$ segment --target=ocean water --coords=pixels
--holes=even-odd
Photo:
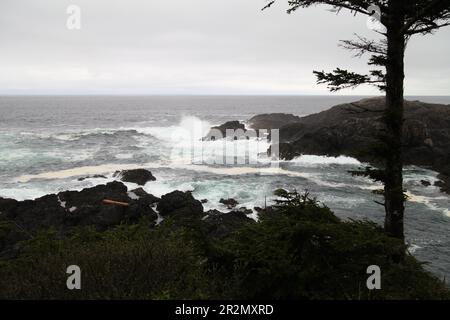
[[[257,163],[252,165],[208,164],[222,146],[220,141],[210,142],[200,140],[211,126],[234,120],[245,121],[256,114],[279,112],[290,113],[301,116],[325,110],[336,104],[355,101],[364,97],[346,96],[18,96],[2,96],[0,102],[0,196],[21,200],[37,198],[46,194],[67,190],[77,190],[114,180],[112,175],[116,170],[145,167],[151,170],[158,181],[148,183],[143,189],[157,196],[176,190],[191,191],[197,199],[208,199],[204,209],[226,210],[219,202],[220,198],[234,198],[247,208],[261,207],[274,201],[273,191],[278,188],[305,190],[336,212],[341,218],[368,219],[382,224],[384,215],[383,209],[373,201],[380,199],[371,192],[381,187],[365,178],[351,176],[348,172],[364,165],[355,159],[344,156],[333,158],[305,155],[291,161],[273,163],[264,155],[268,145],[264,138],[241,141],[251,153],[258,155]],[[423,187],[420,181],[424,179],[434,183],[437,173],[423,168],[409,167],[405,169],[405,184],[410,198],[405,216],[406,234],[411,252],[421,260],[429,263],[426,267],[440,276],[450,278],[450,197],[442,193],[435,186]],[[450,97],[408,97],[412,100],[450,104]],[[185,153],[186,145],[200,148],[204,162],[198,163],[195,154]],[[107,179],[91,178],[79,182],[78,178],[96,174],[106,175]],[[128,184],[128,188],[136,188],[134,184]]]

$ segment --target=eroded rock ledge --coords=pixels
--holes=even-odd
[[[285,160],[290,160],[302,154],[333,156],[345,155],[356,158],[361,161],[376,164],[377,160],[370,148],[378,143],[377,136],[383,127],[382,117],[386,99],[380,97],[361,100],[353,103],[340,104],[322,112],[304,117],[299,117],[289,114],[282,114],[278,113],[258,115],[248,120],[249,127],[253,129],[280,129],[280,156]],[[418,101],[405,101],[404,146],[404,160],[406,165],[415,165],[430,168],[440,173],[441,183],[439,184],[443,191],[449,192],[450,162],[450,105],[431,104]]]
[[[132,224],[146,216],[150,222],[149,228],[156,227],[158,221],[164,223],[169,220],[176,225],[183,226],[186,221],[195,221],[203,226],[209,237],[223,237],[231,233],[244,223],[252,223],[256,221],[247,217],[248,210],[238,210],[227,213],[221,212],[216,210],[205,212],[201,201],[194,198],[190,192],[173,191],[159,198],[147,193],[144,189],[140,188],[129,191],[122,182],[116,181],[84,189],[80,191],[67,191],[49,195],[34,200],[18,201],[11,199],[0,198],[0,224],[12,224],[16,226],[15,230],[0,236],[0,257],[14,257],[20,248],[20,241],[33,238],[40,231],[52,228],[60,235],[64,236],[78,226],[91,226],[100,231],[104,231],[121,224]]]

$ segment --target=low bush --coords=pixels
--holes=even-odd
[[[387,236],[379,226],[367,221],[341,221],[326,207],[322,206],[307,195],[278,190],[277,194],[280,198],[274,211],[262,213],[258,223],[246,224],[224,239],[215,239],[208,235],[203,220],[166,220],[156,229],[151,222],[143,219],[137,224],[119,226],[112,230],[100,232],[88,227],[77,228],[68,235],[63,236],[52,230],[42,231],[31,239],[17,244],[20,248],[17,257],[0,258],[0,299],[7,299],[448,299],[450,295],[446,284],[425,270],[415,258],[409,255],[401,259],[406,246],[398,240]],[[66,268],[70,265],[79,265],[82,271],[81,290],[68,290],[66,286]],[[367,290],[366,283],[368,276],[366,268],[374,264],[381,268],[381,290]],[[5,226],[3,232],[11,232],[12,225]]]

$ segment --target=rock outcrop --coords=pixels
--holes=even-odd
[[[345,155],[376,164],[377,158],[373,152],[372,147],[378,143],[378,137],[384,126],[382,119],[385,102],[385,98],[362,99],[358,102],[339,105],[319,113],[300,118],[295,122],[295,117],[286,115],[286,119],[294,121],[280,128],[280,154],[283,159],[289,160],[301,154],[309,154],[333,156]],[[450,105],[431,104],[415,101],[405,101],[404,146],[404,159],[406,165],[414,165],[432,168],[440,173],[443,181],[450,175]],[[272,120],[271,115],[261,115],[257,126],[264,125],[269,128],[280,124],[280,114],[274,114]]]
[[[255,130],[259,130],[264,129],[268,130],[275,129],[279,129],[289,124],[295,123],[299,122],[301,118],[297,116],[290,114],[276,113],[271,114],[265,114],[257,115],[248,120],[249,127]]]
[[[114,175],[114,177],[119,177],[122,181],[127,182],[135,183],[139,185],[144,185],[148,182],[151,181],[155,181],[156,179],[152,174],[151,172],[145,169],[135,169],[131,170],[117,171]]]
[[[206,218],[203,220],[206,224],[207,232],[210,236],[221,239],[227,236],[241,227],[245,224],[250,223],[256,223],[253,219],[248,218],[245,213],[237,211],[233,211],[228,213],[223,213],[216,210],[208,211]]]
[[[240,203],[236,200],[231,198],[227,199],[223,199],[223,198],[219,200],[219,204],[220,203],[224,205],[229,209],[231,209],[237,206]]]
[[[137,221],[140,217],[149,215],[156,219],[156,214],[144,201],[134,200],[129,197],[126,186],[119,182],[115,181],[104,185],[100,185],[80,191],[67,191],[45,196],[34,200],[19,201],[0,198],[0,207],[1,217],[9,221],[13,221],[17,225],[28,232],[33,233],[38,230],[43,229],[53,228],[57,231],[63,233],[75,226],[83,226],[90,225],[94,226],[99,230],[103,230],[117,225],[123,222],[132,222]],[[128,205],[113,205],[104,203],[105,199],[122,203]]]
[[[330,155],[343,155],[354,156],[363,160],[371,160],[372,156],[369,150],[373,144],[377,143],[377,137],[383,128],[382,116],[385,102],[385,98],[371,98],[348,104],[339,105],[320,113],[301,118],[299,122],[282,127],[280,135],[281,142],[292,144],[296,150],[302,153],[308,153]],[[404,148],[406,164],[442,167],[442,160],[450,154],[450,106],[424,103],[416,101],[405,101]]]
[[[65,236],[76,227],[85,226],[92,226],[99,231],[105,231],[121,224],[134,224],[144,217],[153,222],[149,227],[155,227],[161,216],[164,218],[162,224],[170,217],[174,227],[190,227],[192,222],[199,225],[206,233],[208,237],[223,237],[238,229],[245,223],[251,223],[255,221],[246,216],[252,211],[244,208],[227,213],[214,210],[205,213],[201,201],[195,199],[190,192],[173,191],[159,198],[147,193],[144,189],[140,188],[129,191],[122,182],[115,181],[107,184],[84,189],[80,191],[67,191],[45,196],[34,200],[19,201],[0,198],[0,257],[14,257],[20,250],[20,241],[32,238],[40,231],[51,229],[55,230],[59,236]],[[153,209],[156,204],[159,215]],[[8,224],[12,228],[3,228]]]
[[[440,187],[442,192],[444,192],[450,194],[450,176],[449,176],[441,174],[437,177],[441,180],[435,183],[435,186]]]
[[[225,138],[227,135],[226,131],[229,130],[234,130],[232,131],[241,130],[244,132],[246,131],[245,126],[244,124],[239,122],[240,121],[230,121],[218,126],[212,127],[209,133],[202,139],[205,140],[215,140],[221,138]]]
[[[141,194],[142,198],[138,199],[130,198],[126,187],[123,183],[115,181],[104,185],[100,185],[80,191],[67,191],[49,195],[33,200],[19,201],[0,198],[0,225],[9,225],[13,228],[0,229],[0,256],[13,256],[19,241],[33,238],[39,231],[51,229],[55,230],[59,236],[65,235],[75,227],[84,226],[93,226],[96,230],[103,231],[123,223],[134,223],[143,217],[148,217],[150,221],[156,221],[158,214],[148,205],[153,196],[146,194]]]
[[[164,216],[181,217],[203,217],[203,207],[202,203],[194,198],[190,192],[175,191],[168,194],[162,196],[157,206],[157,210]]]
[[[137,188],[128,192],[128,196],[133,199],[138,200],[146,205],[152,206],[160,201],[160,198],[156,197],[152,194],[148,194],[145,190],[141,188]]]

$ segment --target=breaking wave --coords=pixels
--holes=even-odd
[[[349,165],[358,166],[362,164],[361,162],[354,158],[345,156],[331,157],[327,156],[307,155],[302,155],[290,161],[292,163],[299,166],[321,166],[326,165],[324,166],[331,165]]]

